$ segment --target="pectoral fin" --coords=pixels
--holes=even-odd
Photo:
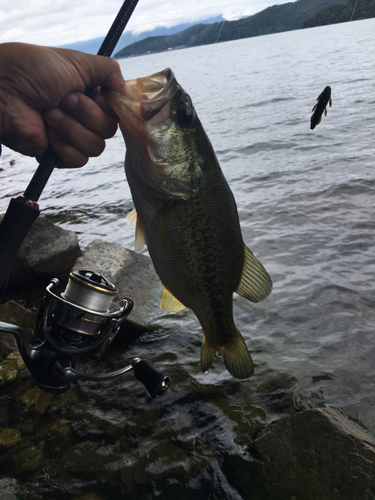
[[[162,294],[161,298],[160,307],[163,310],[173,312],[178,312],[187,307],[179,301],[163,284],[162,286]]]
[[[136,226],[137,218],[137,212],[135,208],[129,212],[125,219],[127,223],[128,228],[131,230],[135,230]]]
[[[136,252],[140,252],[146,244],[146,238],[144,225],[141,219],[137,214],[136,209],[134,209],[126,216],[126,221],[129,229],[135,230],[135,240],[134,249]]]
[[[272,280],[263,266],[248,248],[244,244],[244,262],[242,272],[241,279],[236,291],[239,295],[253,302],[259,302],[268,297],[272,289]]]

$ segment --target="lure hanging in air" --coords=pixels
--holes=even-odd
[[[317,101],[318,101],[315,105],[312,110],[314,112],[310,120],[310,127],[312,131],[321,121],[323,113],[323,111],[326,117],[327,113],[327,108],[328,102],[330,107],[332,106],[331,91],[331,86],[326,86],[322,93],[318,96]]]

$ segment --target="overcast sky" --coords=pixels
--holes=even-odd
[[[0,0],[0,43],[14,41],[56,46],[94,38],[101,36],[105,36],[124,0]],[[197,22],[214,16],[221,15],[228,20],[235,20],[242,16],[248,16],[260,11],[269,6],[278,3],[283,3],[287,0],[175,0],[171,2],[167,0],[140,0],[126,29],[136,34],[161,26],[169,27],[186,22]]]

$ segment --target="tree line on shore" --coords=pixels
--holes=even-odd
[[[274,5],[254,15],[235,21],[216,22],[211,24],[197,24],[175,34],[160,36],[152,36],[129,45],[117,52],[114,57],[118,59],[175,49],[211,44],[217,41],[221,42],[286,31],[368,18],[375,17],[375,0],[299,0],[278,5]]]

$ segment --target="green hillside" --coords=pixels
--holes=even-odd
[[[319,11],[304,21],[303,28],[332,24],[353,20],[357,20],[375,17],[375,0],[353,0],[349,0],[345,3],[335,3]]]
[[[127,46],[115,54],[115,59],[165,51],[171,48],[175,49],[215,43],[221,28],[220,42],[297,29],[301,29],[306,21],[321,11],[332,5],[344,5],[344,0],[298,0],[293,2],[272,6],[252,16],[236,21],[226,21],[223,26],[221,22],[210,24],[197,24],[174,35],[150,37]],[[361,2],[370,0],[358,0]],[[346,20],[350,21],[350,15]]]

